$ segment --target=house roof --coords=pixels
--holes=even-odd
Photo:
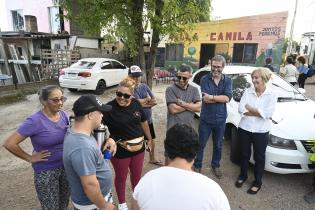
[[[35,32],[15,31],[0,31],[0,38],[22,38],[39,39],[65,39],[70,37],[70,35],[68,34],[55,34],[39,32]]]

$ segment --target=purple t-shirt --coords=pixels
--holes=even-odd
[[[48,157],[48,161],[33,163],[32,165],[35,172],[41,172],[39,171],[49,170],[62,167],[63,165],[62,154],[63,156],[63,147],[64,137],[67,129],[68,123],[68,116],[64,111],[60,111],[60,118],[58,122],[54,122],[52,121],[40,111],[38,111],[30,116],[21,124],[17,130],[18,133],[25,137],[30,137],[34,150],[35,151],[39,152],[43,150],[48,150],[52,155]]]

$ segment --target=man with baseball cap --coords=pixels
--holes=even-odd
[[[156,138],[153,124],[152,115],[152,107],[156,105],[157,105],[157,103],[154,95],[149,87],[145,83],[141,83],[141,80],[142,72],[139,66],[134,65],[130,67],[128,76],[136,82],[136,87],[135,87],[133,96],[139,101],[147,118],[150,131],[152,139],[153,139],[151,146],[149,164],[154,164],[159,166],[163,165],[162,162],[155,157],[155,138]]]
[[[112,173],[108,162],[104,160],[102,153],[99,148],[96,140],[92,134],[93,130],[99,127],[103,116],[102,112],[107,112],[111,110],[111,106],[103,104],[94,95],[90,94],[91,95],[83,95],[73,103],[74,123],[71,128],[69,128],[65,136],[64,144],[63,159],[64,164],[71,191],[71,197],[74,209],[117,209],[112,203],[111,193],[112,183]],[[116,142],[112,139],[107,139],[105,146],[114,155],[116,151]]]

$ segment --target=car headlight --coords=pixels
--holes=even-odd
[[[296,144],[295,144],[294,140],[291,140],[278,137],[270,134],[269,139],[268,146],[274,147],[276,148],[292,150],[297,150]]]

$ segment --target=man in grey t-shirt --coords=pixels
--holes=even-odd
[[[68,131],[65,137],[64,144],[63,159],[64,165],[71,190],[71,198],[73,203],[74,209],[103,209],[110,210],[117,209],[111,202],[112,173],[108,162],[104,160],[102,153],[98,147],[96,139],[91,135],[92,131],[100,126],[103,117],[102,112],[106,112],[111,110],[111,106],[102,104],[93,94],[89,95],[84,95],[74,102],[73,109],[75,117],[74,125]],[[116,142],[112,139],[107,139],[105,146],[114,155],[116,151]]]
[[[188,125],[195,129],[196,129],[194,123],[194,118],[195,112],[200,112],[201,108],[201,100],[199,92],[197,88],[192,86],[188,84],[188,80],[192,77],[192,71],[190,66],[183,64],[179,67],[179,71],[177,74],[177,82],[166,89],[166,93],[165,94],[168,111],[167,114],[167,129],[168,129],[175,125],[179,123],[183,124],[183,123]]]

